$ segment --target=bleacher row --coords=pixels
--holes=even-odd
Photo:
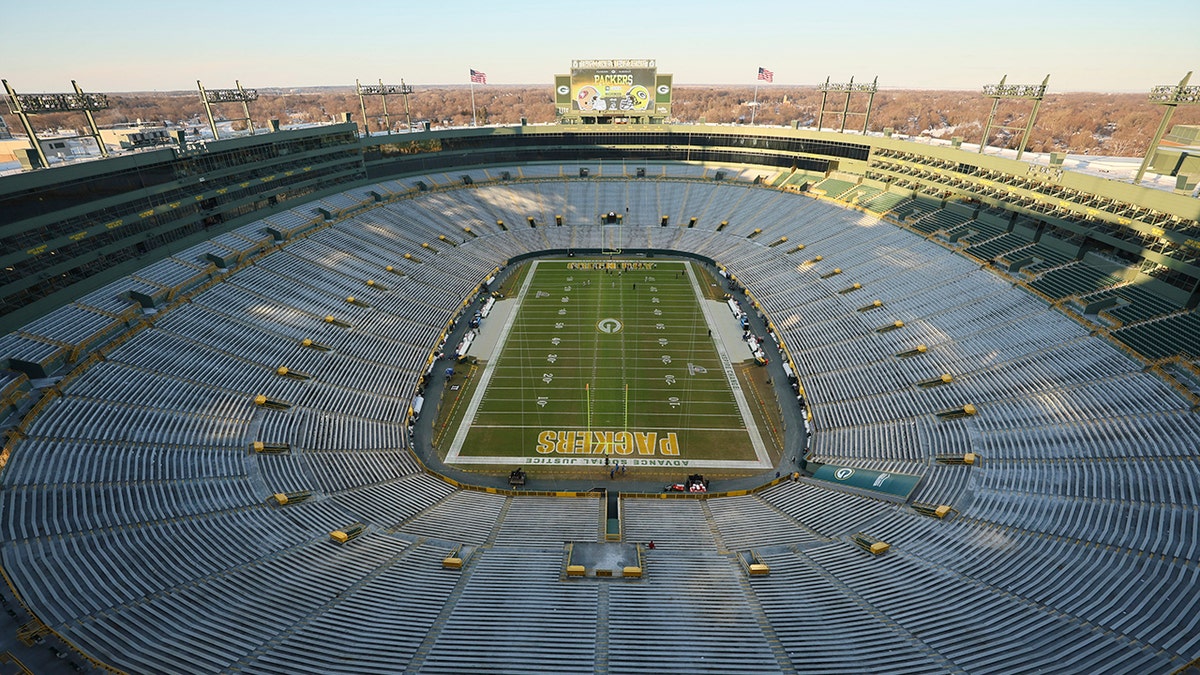
[[[802,196],[751,186],[752,171],[718,183],[694,167],[663,165],[647,173],[674,180],[569,180],[573,167],[509,167],[526,180],[497,182],[500,169],[472,170],[470,187],[457,175],[428,175],[375,186],[381,194],[406,196],[316,230],[302,206],[174,256],[221,281],[208,287],[169,264],[136,275],[171,296],[200,292],[161,314],[67,384],[25,431],[0,479],[0,555],[14,585],[43,621],[101,660],[133,672],[698,672],[1170,672],[1200,654],[1199,468],[1194,458],[1200,418],[1183,397],[1130,356],[974,261],[871,216]],[[557,247],[677,249],[713,258],[732,271],[769,318],[800,374],[814,422],[813,461],[923,475],[914,500],[953,505],[960,513],[944,522],[802,478],[750,495],[697,501],[626,498],[623,505],[625,541],[654,543],[643,582],[562,582],[562,545],[568,541],[604,541],[603,507],[597,500],[498,495],[459,489],[422,472],[408,451],[407,411],[429,353],[463,299],[497,266],[514,256]],[[125,282],[69,304],[73,329],[44,319],[0,340],[6,354],[47,368],[132,321]],[[767,578],[747,579],[731,552],[759,550],[773,570]],[[864,530],[893,544],[889,554],[875,559],[849,541]],[[441,569],[440,559],[460,544],[478,547],[460,573]],[[227,275],[202,263],[217,246],[245,266]],[[328,540],[330,529],[366,523],[366,534],[340,547]],[[934,412],[969,402],[979,408],[976,416],[945,422]],[[321,206],[353,212],[367,199],[359,189]],[[974,467],[944,465],[935,459],[969,452],[983,457]],[[300,233],[276,251],[266,227]],[[312,494],[298,504],[271,506],[276,492]],[[288,445],[286,454],[254,454],[254,441]],[[287,411],[254,406],[258,394],[289,404]],[[945,373],[954,381],[928,390],[914,384]],[[622,226],[599,226],[598,215],[622,212]],[[312,376],[304,381],[278,375],[280,366]],[[860,206],[885,196],[858,190]]]
[[[897,195],[840,176],[811,181],[811,192],[879,214],[885,214],[912,230],[956,248],[972,258],[1014,274],[1015,281],[1052,300],[1066,302],[1066,308],[1097,329],[1111,331],[1113,337],[1149,360],[1180,358],[1194,362],[1200,358],[1200,321],[1178,301],[1146,290],[1140,282],[1154,277],[1153,271],[1133,276],[1113,272],[1113,265],[1128,268],[1128,261],[1077,259],[1079,243],[1059,242],[1047,235],[1044,241],[1035,241],[1036,223],[1019,217],[1010,231],[1006,222],[1009,214],[995,210],[983,210],[978,218],[963,208],[943,209],[927,202],[893,198]]]

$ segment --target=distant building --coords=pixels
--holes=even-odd
[[[111,128],[101,129],[99,134],[106,145],[118,147],[122,149],[132,149],[165,145],[173,142],[171,130],[161,126],[145,126],[136,124]]]
[[[88,136],[52,136],[39,139],[43,152],[52,164],[58,161],[88,157],[99,156],[99,150],[94,140]],[[28,137],[9,136],[5,139],[0,139],[0,162],[20,161],[23,155],[22,151],[30,149]]]
[[[99,130],[102,140],[110,149],[128,150],[168,145],[174,143],[172,131],[166,127],[135,124]],[[58,161],[100,156],[99,150],[94,139],[89,136],[52,136],[39,139],[44,153],[52,165]],[[0,163],[21,161],[25,151],[30,148],[28,140],[25,136],[13,136],[7,127],[0,127]]]

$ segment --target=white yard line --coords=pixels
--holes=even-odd
[[[506,318],[482,373],[445,459],[446,463],[461,461],[459,455],[482,401],[512,326],[534,277],[538,266],[538,261],[534,260],[531,264],[528,274],[522,285],[511,311]]]
[[[726,351],[722,340],[716,338],[713,343],[737,405],[758,460],[755,468],[771,468],[769,455],[730,359]],[[702,297],[698,280],[691,265],[685,265],[685,269],[690,280],[697,301],[709,327],[716,325],[710,314],[709,305]],[[704,466],[699,463],[693,466]]]

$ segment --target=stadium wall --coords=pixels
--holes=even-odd
[[[343,124],[207,143],[197,150],[161,149],[0,178],[0,315],[9,323],[19,326],[91,290],[182,249],[267,215],[362,183],[367,178],[354,124]]]
[[[1200,299],[1200,201],[1186,196],[998,157],[901,140],[795,129],[701,125],[649,125],[626,129],[547,126],[490,127],[360,138],[352,122],[213,142],[194,150],[165,149],[0,178],[0,315],[13,328],[182,248],[321,197],[396,177],[480,167],[535,163],[672,162],[760,166],[768,170],[763,177],[786,189],[807,189],[807,183],[788,184],[791,176],[839,176],[938,207],[961,203],[976,211],[1002,211],[1009,219],[1001,225],[1013,232],[1026,227],[1034,240],[1069,242],[1074,251],[1132,269],[1153,265],[1169,271],[1169,282],[1148,286],[1192,308]]]

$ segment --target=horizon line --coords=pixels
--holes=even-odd
[[[813,84],[803,83],[741,83],[716,82],[712,83],[675,83],[674,88],[705,87],[729,87],[769,89],[773,87],[817,89],[822,83]],[[473,85],[469,82],[455,83],[433,83],[417,84],[406,82],[408,86],[439,88],[450,87],[513,87],[553,89],[553,83],[490,83],[483,85]],[[974,88],[889,85],[878,85],[878,91],[968,92],[975,92],[988,85],[981,84]],[[1149,94],[1150,88],[1144,89],[1116,89],[1112,90],[1090,89],[1047,90],[1046,95],[1091,93],[1098,94]],[[196,89],[183,88],[179,89],[168,89],[84,90],[90,93],[123,94],[152,94],[196,93]],[[345,88],[354,89],[354,84],[332,84],[270,85],[242,86],[247,89],[268,90],[331,88]],[[19,93],[31,94],[52,93],[47,91],[26,90]]]

